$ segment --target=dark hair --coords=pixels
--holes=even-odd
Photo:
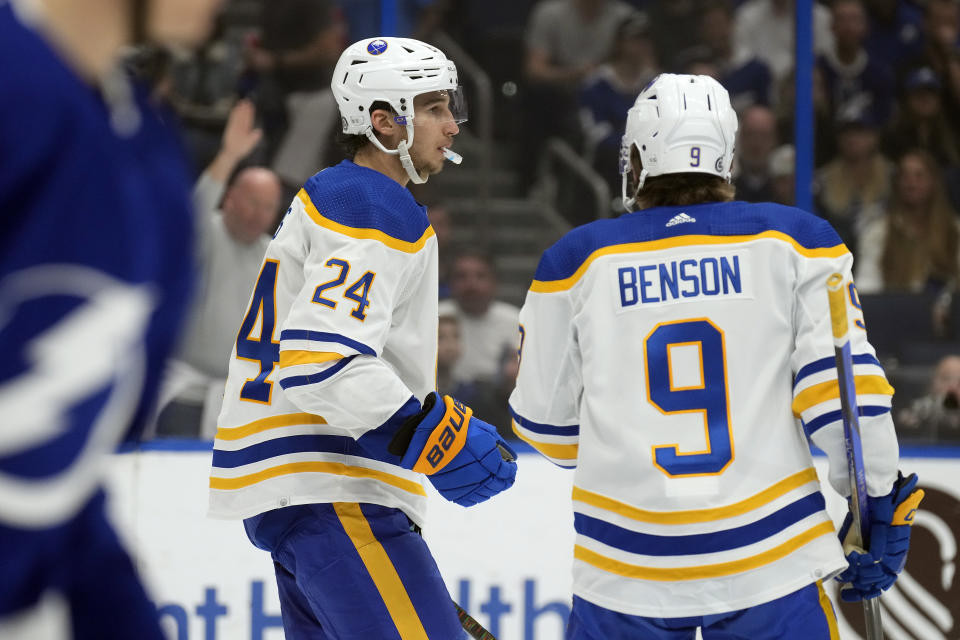
[[[733,200],[735,195],[735,187],[719,176],[701,173],[671,173],[647,178],[636,196],[635,210],[664,206],[684,206],[712,202],[728,202]],[[642,166],[636,146],[631,148],[631,159],[634,167]],[[636,183],[632,180],[633,184],[628,183],[628,194]]]
[[[735,195],[735,187],[718,176],[700,173],[673,173],[647,178],[643,187],[639,192],[636,199],[637,209],[643,209],[661,206],[684,206],[712,202],[728,202],[733,200]]]
[[[458,245],[451,254],[451,264],[465,258],[470,258],[478,260],[486,264],[496,276],[496,266],[493,254],[483,247],[472,245]]]
[[[346,157],[352,160],[358,152],[370,142],[367,136],[362,134],[346,134],[341,129],[336,131],[334,138],[336,143],[344,153]],[[369,105],[368,111],[371,113],[376,110],[385,110],[391,113],[396,113],[387,101],[375,101]]]

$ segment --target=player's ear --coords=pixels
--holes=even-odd
[[[394,121],[392,112],[385,109],[375,109],[370,113],[371,122],[375,132],[382,136],[389,137],[396,133],[398,126]]]

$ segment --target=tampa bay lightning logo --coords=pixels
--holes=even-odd
[[[367,52],[372,55],[376,56],[380,55],[386,51],[388,44],[385,40],[381,39],[376,39],[367,44]]]

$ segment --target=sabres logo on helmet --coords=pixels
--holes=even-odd
[[[381,39],[376,39],[367,44],[367,52],[372,55],[377,56],[385,52],[388,46],[388,44],[385,40]]]

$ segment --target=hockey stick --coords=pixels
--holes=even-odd
[[[858,416],[850,340],[848,335],[849,327],[846,306],[846,295],[843,275],[835,273],[827,279],[828,294],[843,421],[844,442],[846,450],[851,496],[852,528],[854,535],[853,543],[860,548],[866,548],[868,544],[865,534],[864,523],[869,522],[869,508]],[[866,626],[867,640],[883,640],[882,620],[878,597],[862,600]]]
[[[470,636],[476,640],[496,640],[496,638],[455,602],[454,602],[461,625],[467,632]]]

